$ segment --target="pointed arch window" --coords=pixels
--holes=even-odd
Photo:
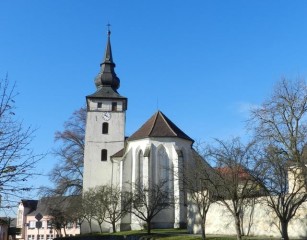
[[[169,182],[170,178],[169,174],[169,158],[167,153],[164,147],[161,147],[158,151],[158,167],[159,165],[158,171],[159,181],[165,182],[164,183],[163,187],[164,189],[165,190],[169,190]]]
[[[102,125],[102,134],[108,134],[109,126],[110,125],[106,122],[105,121]]]
[[[101,161],[107,161],[107,149],[102,149],[101,152]]]
[[[137,183],[140,187],[143,186],[143,164],[144,160],[143,153],[141,150],[138,154],[136,161],[135,171],[136,177],[136,181]]]
[[[163,147],[159,149],[158,154],[160,168],[159,170],[160,174],[160,178],[163,180],[167,180],[168,178],[168,170],[169,160],[166,152],[164,147]]]

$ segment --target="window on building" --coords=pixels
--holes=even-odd
[[[36,221],[29,221],[29,229],[35,229],[36,225]]]
[[[143,184],[143,164],[144,160],[143,153],[141,150],[138,154],[138,156],[136,160],[135,169],[136,178],[137,184],[141,187]]]
[[[44,229],[46,226],[46,221],[41,221],[42,223],[41,229]]]
[[[107,161],[107,150],[106,149],[102,149],[101,152],[101,161]]]
[[[97,108],[102,108],[102,102],[98,102],[97,104]]]
[[[66,226],[67,229],[69,229],[73,228],[73,222],[68,222]]]
[[[48,220],[47,223],[47,227],[48,229],[52,229],[52,221]]]
[[[117,111],[117,102],[112,102],[112,111]]]
[[[105,121],[102,125],[102,133],[104,134],[108,134],[108,132],[109,124],[106,122]]]
[[[47,236],[46,234],[46,240],[52,240],[53,239],[53,235],[52,234],[48,234]]]
[[[28,235],[28,240],[35,240],[34,235]]]
[[[37,234],[37,240],[44,240],[44,235],[43,234],[39,234],[38,236]]]
[[[169,190],[169,182],[170,178],[169,174],[170,174],[169,170],[170,168],[169,163],[169,159],[166,151],[164,147],[163,147],[158,150],[158,154],[159,172],[159,177],[162,181],[166,181],[165,185],[163,186],[164,190]]]

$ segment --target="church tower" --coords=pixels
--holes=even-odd
[[[100,66],[100,71],[95,79],[96,92],[86,97],[87,111],[84,157],[83,190],[85,191],[90,188],[101,185],[107,184],[118,185],[120,181],[120,173],[119,164],[110,157],[124,148],[125,132],[125,124],[127,105],[127,98],[120,95],[117,91],[120,85],[120,81],[114,70],[115,66],[113,60],[110,39],[111,32],[108,29],[107,43],[104,58]]]

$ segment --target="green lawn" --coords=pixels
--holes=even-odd
[[[112,234],[108,233],[100,234],[103,235],[110,235],[127,236],[131,235],[138,236],[143,236],[144,240],[148,239],[163,240],[199,240],[202,238],[198,235],[190,234],[189,235],[186,229],[153,229],[150,236],[148,236],[146,230],[125,231],[121,232],[113,233]],[[236,240],[236,236],[214,236],[210,235],[206,237],[209,240]],[[264,238],[250,237],[245,237],[242,239],[247,240],[264,239]],[[267,240],[273,239],[275,238],[265,238]]]

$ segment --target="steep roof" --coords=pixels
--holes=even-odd
[[[22,202],[22,203],[25,208],[29,208],[30,209],[29,212],[30,213],[35,210],[36,210],[38,202],[38,200],[30,200],[24,199],[20,201]]]
[[[120,81],[115,72],[114,69],[116,65],[113,61],[111,46],[110,39],[111,32],[112,31],[108,30],[108,36],[106,49],[104,58],[102,63],[100,64],[101,68],[100,72],[96,78],[95,83],[98,89],[105,86],[110,86],[115,91],[119,88],[120,82]]]
[[[43,215],[48,215],[49,209],[50,211],[50,206],[57,206],[55,207],[64,209],[69,207],[69,206],[78,202],[78,196],[59,196],[55,197],[45,197],[39,200],[22,200],[22,205],[23,203],[24,207],[30,208],[30,210],[27,214],[27,215],[32,216],[36,216],[36,214],[40,213]]]
[[[134,140],[151,137],[176,137],[188,140],[193,142],[195,141],[191,138],[180,129],[169,119],[160,111],[158,111],[133,134],[132,135],[132,136],[128,138],[128,141]]]
[[[100,65],[100,71],[96,77],[95,79],[96,91],[96,92],[92,94],[87,96],[86,98],[112,99],[123,99],[126,103],[128,99],[120,95],[117,91],[120,85],[120,80],[117,76],[115,72],[115,66],[116,66],[113,60],[111,46],[110,38],[111,32],[109,28],[108,33],[108,37],[107,42],[104,59]],[[125,105],[125,109],[127,108]]]
[[[123,157],[125,152],[125,148],[123,148],[117,152],[113,155],[111,156],[114,157],[116,158],[117,157]]]

